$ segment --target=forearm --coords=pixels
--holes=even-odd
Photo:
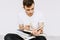
[[[40,34],[44,34],[43,33],[44,22],[41,22],[39,26],[38,32],[40,32]]]

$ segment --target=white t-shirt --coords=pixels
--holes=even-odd
[[[44,22],[45,21],[44,17],[40,11],[38,13],[37,9],[36,12],[34,9],[34,12],[32,16],[30,18],[23,10],[20,14],[19,12],[19,20],[18,18],[19,22],[18,20],[19,24],[30,25],[31,25],[30,29],[32,30],[33,29],[38,29],[40,27],[38,26],[40,22]]]

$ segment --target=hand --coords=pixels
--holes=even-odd
[[[38,29],[37,31],[41,34],[43,34],[43,27],[40,27],[39,31]]]
[[[39,30],[34,29],[33,31],[32,29],[32,33],[34,36],[38,36],[44,32],[41,30],[37,31]]]
[[[23,23],[21,26],[19,23],[19,30],[24,30],[24,28]]]
[[[24,30],[30,30],[30,26],[29,25],[25,25]]]
[[[35,28],[33,31],[32,29],[32,33],[34,36],[38,36],[39,34],[37,30]]]

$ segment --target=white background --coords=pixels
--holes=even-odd
[[[18,26],[18,20],[17,15],[19,12],[20,10],[21,12],[20,7],[22,5],[18,4],[22,1],[18,0],[0,0],[0,34],[4,35],[5,34],[9,32],[13,32],[13,31],[17,30]],[[60,4],[59,0],[39,0],[35,2],[38,2],[38,4],[40,8],[40,9],[44,14],[46,18],[46,25],[44,30],[47,35],[50,36],[60,36],[60,30],[59,32],[60,28],[60,17],[59,19],[60,15]]]

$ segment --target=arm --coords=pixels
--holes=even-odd
[[[39,24],[39,28],[38,33],[43,34],[43,32],[44,22],[42,22]]]
[[[44,22],[40,22],[39,27],[39,29],[37,30],[33,30],[32,32],[35,36],[39,36],[39,34],[43,34],[43,32]]]
[[[30,30],[30,26],[29,25],[25,25],[25,27],[23,24],[19,24],[19,29],[22,30]]]

